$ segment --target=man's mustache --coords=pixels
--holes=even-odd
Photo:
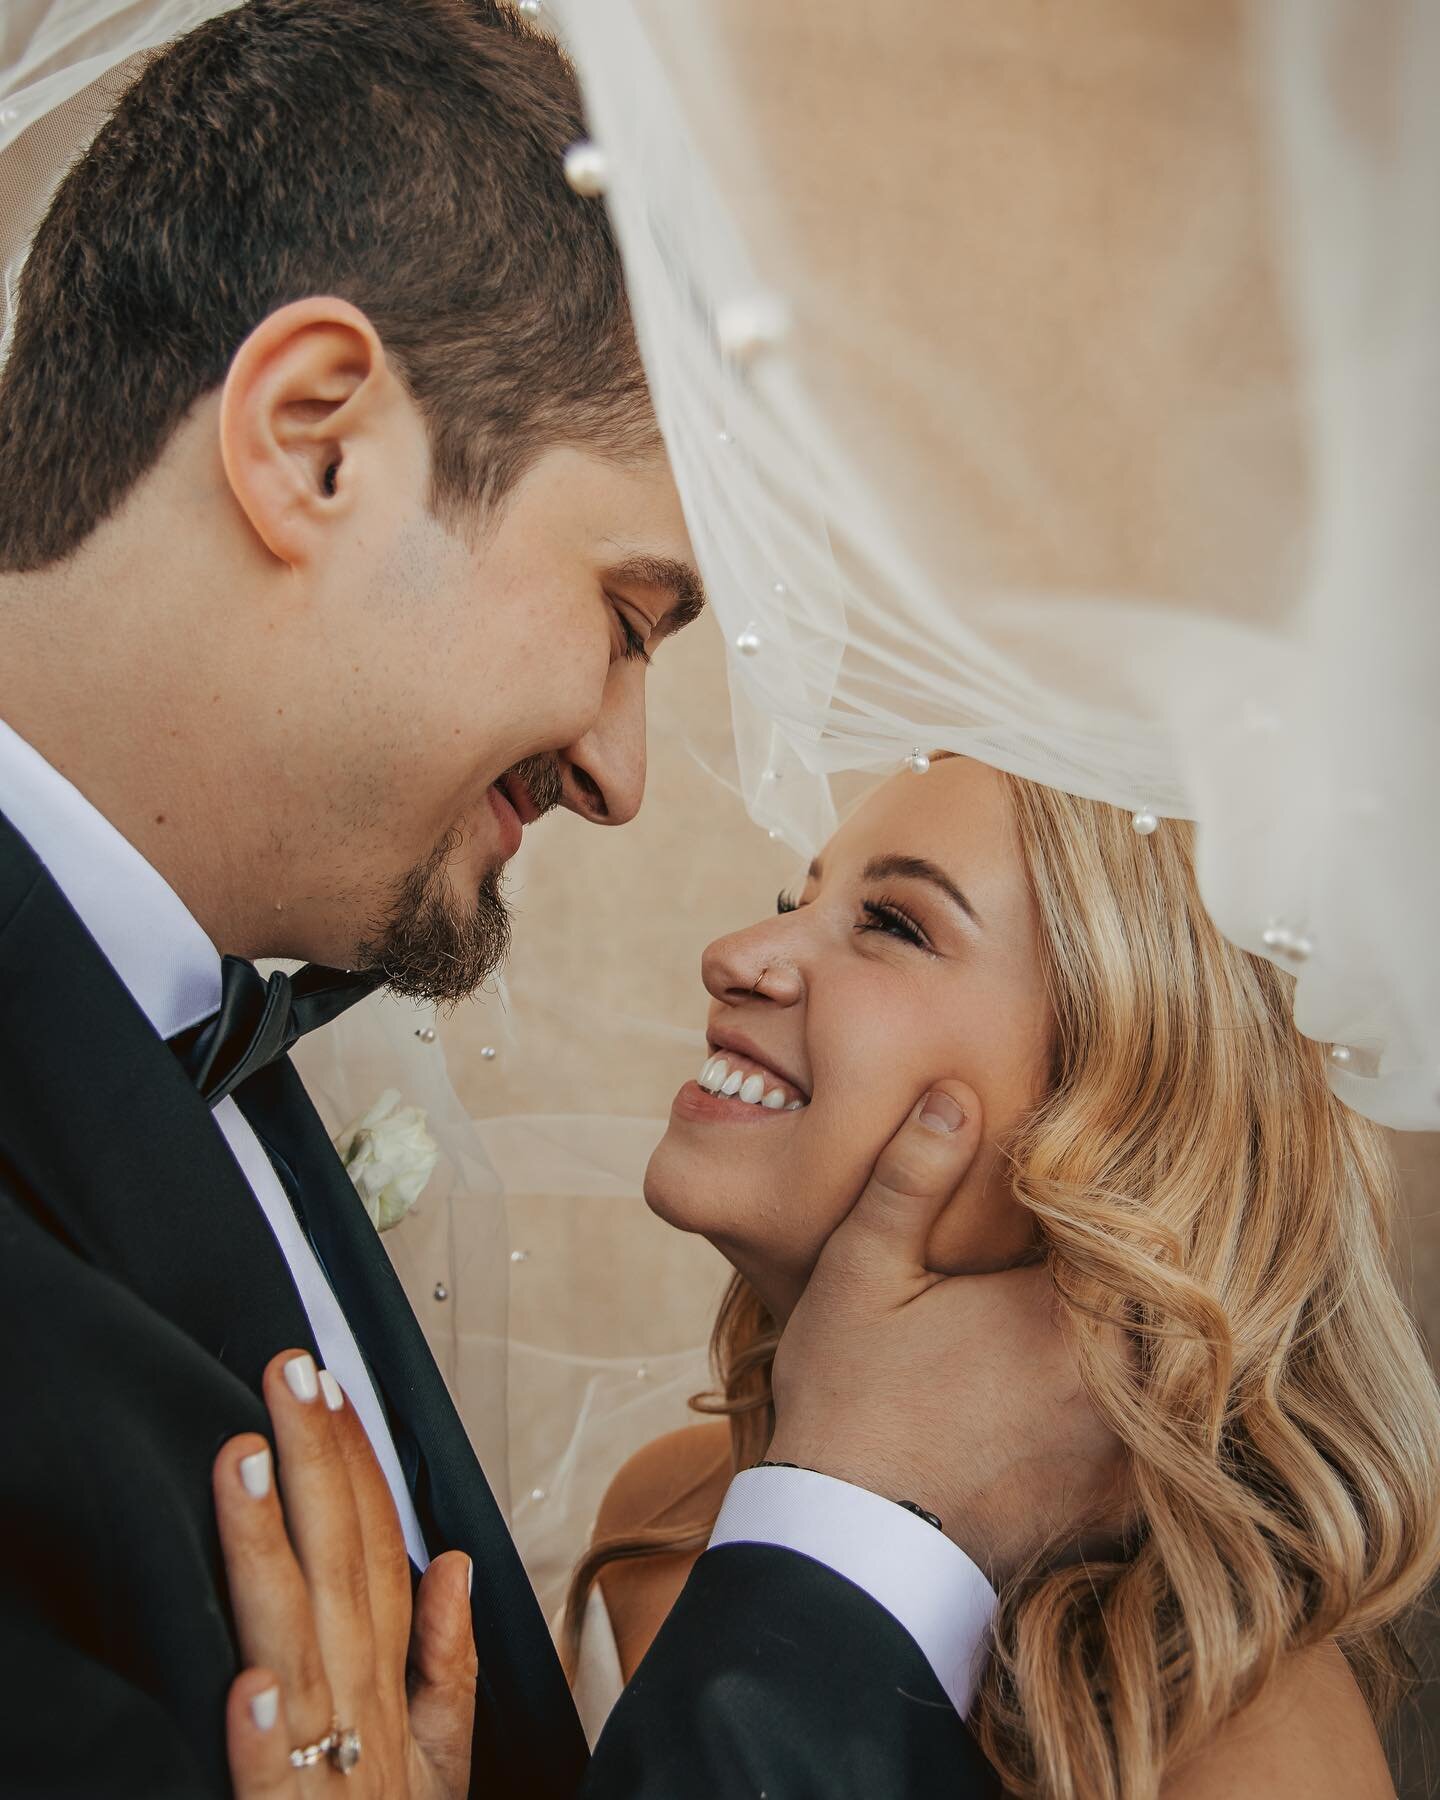
[[[507,776],[523,784],[535,805],[542,814],[560,805],[564,796],[564,779],[559,759],[551,753],[541,753],[522,759],[506,772]]]

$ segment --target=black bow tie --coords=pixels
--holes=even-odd
[[[335,1018],[381,985],[383,977],[375,971],[347,972],[310,964],[292,976],[276,970],[266,982],[250,961],[226,955],[222,961],[222,1000],[217,1014],[171,1039],[171,1046],[211,1109],[252,1075],[284,1056],[301,1037]]]

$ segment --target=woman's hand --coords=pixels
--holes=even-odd
[[[1056,1319],[1051,1277],[1044,1266],[1019,1267],[992,1274],[942,1275],[927,1267],[927,1248],[936,1220],[962,1181],[980,1140],[980,1103],[973,1089],[948,1081],[917,1104],[880,1156],[863,1194],[828,1242],[780,1341],[773,1370],[777,1429],[767,1456],[850,1481],[893,1499],[915,1501],[939,1517],[945,1530],[997,1584],[1055,1537],[1121,1518],[1119,1443],[1094,1413]]]
[[[392,1498],[361,1424],[334,1381],[303,1351],[278,1355],[267,1367],[263,1387],[273,1426],[283,1509],[268,1444],[257,1435],[227,1441],[214,1464],[215,1502],[244,1670],[232,1685],[227,1708],[227,1745],[236,1800],[307,1800],[329,1790],[350,1800],[451,1800],[467,1794],[477,1667],[469,1607],[470,1560],[458,1551],[436,1558],[421,1581],[412,1612],[410,1565]],[[293,1766],[291,1752],[320,1744],[335,1728],[358,1733],[360,1754],[351,1774],[341,1773],[346,1751],[320,1754],[304,1767]]]

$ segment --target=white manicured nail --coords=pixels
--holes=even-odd
[[[343,1408],[344,1396],[340,1385],[328,1370],[320,1370],[318,1377],[319,1383],[328,1409],[332,1412],[337,1412]]]
[[[248,1495],[257,1500],[266,1496],[271,1487],[271,1457],[268,1447],[242,1458],[238,1466],[242,1484]]]
[[[284,1365],[283,1372],[286,1383],[295,1398],[303,1403],[312,1403],[320,1391],[315,1363],[308,1353],[303,1353],[293,1358]]]
[[[279,1690],[278,1686],[272,1686],[253,1696],[250,1705],[251,1715],[256,1728],[264,1733],[274,1728],[278,1715]]]

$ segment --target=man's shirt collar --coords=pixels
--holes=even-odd
[[[204,930],[166,880],[73,784],[0,719],[0,809],[31,846],[159,1035],[167,1039],[216,1012],[221,996],[221,959]]]

